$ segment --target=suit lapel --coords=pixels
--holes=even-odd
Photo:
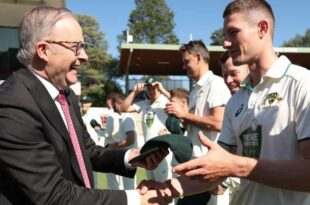
[[[83,179],[73,147],[68,131],[58,110],[56,106],[54,101],[42,83],[27,69],[20,72],[20,77],[28,89],[30,93],[33,97],[38,106],[41,110],[50,123],[60,134],[67,144],[68,149],[71,160],[71,164],[75,173],[82,182],[83,184]],[[69,102],[70,113],[72,111],[72,107]],[[81,145],[81,139],[78,137],[80,145]],[[85,152],[83,152],[84,159],[85,159]],[[78,136],[81,133],[77,133]],[[88,174],[90,177],[89,171]],[[76,127],[76,125],[73,126]]]
[[[46,117],[50,123],[61,135],[68,144],[68,133],[64,123],[58,110],[53,100],[41,82],[27,69],[25,69],[24,72],[20,72],[20,76],[23,82],[28,89],[30,93],[34,99],[40,109]]]

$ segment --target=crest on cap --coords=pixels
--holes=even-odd
[[[86,95],[87,96],[83,96],[81,99],[82,104],[84,101],[84,103],[88,103],[92,102],[92,98],[90,96]]]
[[[159,81],[159,79],[155,76],[151,76],[149,77],[145,80],[145,84],[147,85],[151,85],[155,82]]]

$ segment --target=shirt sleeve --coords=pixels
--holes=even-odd
[[[216,78],[215,78],[211,85],[210,92],[207,98],[207,100],[209,104],[209,108],[213,108],[218,107],[224,105],[226,105],[231,96],[230,92],[226,85],[225,84],[222,78],[218,77]]]
[[[310,105],[309,107],[310,101],[310,94],[309,90],[310,84],[309,78],[310,78],[309,72],[310,71],[306,70],[302,78],[297,86],[297,89],[293,89],[295,90],[295,116],[296,116],[295,120],[296,124],[297,140],[301,140],[305,139],[310,138],[310,129],[309,125],[310,117]]]
[[[137,190],[125,190],[127,197],[127,205],[140,205],[141,201],[140,203],[140,195]]]
[[[143,101],[142,101],[135,103],[132,105],[134,108],[136,112],[140,112],[142,108],[143,105],[142,104]]]
[[[106,137],[115,137],[116,133],[117,134],[119,130],[119,120],[117,116],[113,113],[114,114],[109,115],[107,118],[106,132]]]
[[[229,108],[229,103],[226,108],[224,114],[224,118],[221,133],[219,137],[219,142],[230,146],[237,146],[237,139],[235,135],[234,134],[232,124],[230,117],[231,116],[229,110],[232,110],[230,109]]]
[[[132,116],[128,115],[124,120],[123,124],[123,128],[125,133],[131,131],[135,131],[135,124],[134,120]]]

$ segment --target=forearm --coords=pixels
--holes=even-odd
[[[236,156],[235,163],[233,170],[233,176],[244,178],[263,184],[270,186],[279,188],[305,192],[310,192],[310,183],[306,183],[310,181],[310,159],[290,160],[257,160],[252,158],[242,157]]]
[[[136,132],[134,131],[128,131],[126,134],[126,138],[123,140],[119,142],[114,143],[113,145],[115,145],[115,147],[120,147],[118,148],[127,147],[131,145],[134,144],[136,137]]]
[[[169,91],[168,91],[164,88],[163,87],[160,91],[161,93],[169,99],[170,99],[171,96]]]
[[[251,159],[245,164],[248,168],[247,169],[249,172],[246,178],[253,181],[267,185],[279,188],[305,192],[310,192],[310,184],[308,183],[310,180],[310,159],[298,160],[285,160],[281,161],[261,160],[257,161],[253,159]]]
[[[186,121],[190,124],[192,124],[200,128],[205,130],[206,129],[215,131],[219,132],[221,131],[222,123],[222,118],[217,118],[211,115],[203,116],[198,116],[188,112],[181,118]]]
[[[200,182],[195,180],[191,180],[190,178],[182,176],[179,177],[170,179],[165,182],[168,186],[169,186],[172,193],[173,198],[179,197],[182,196],[192,195],[195,194],[200,193],[211,190],[218,186],[221,182],[222,181],[217,181],[212,183],[208,183]]]
[[[121,111],[123,112],[127,112],[129,108],[132,104],[136,95],[137,94],[133,91],[132,91],[123,102],[121,106]]]

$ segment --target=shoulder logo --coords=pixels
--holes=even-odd
[[[237,117],[241,112],[243,110],[244,104],[241,104],[235,114],[235,117]]]

